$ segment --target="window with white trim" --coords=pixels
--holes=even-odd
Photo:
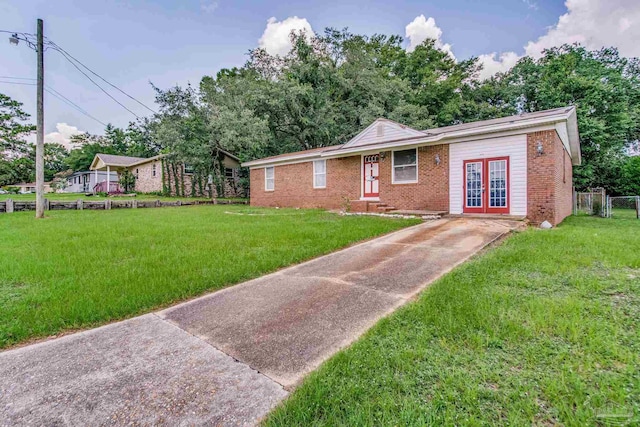
[[[317,160],[313,162],[313,188],[326,188],[326,160]]]
[[[152,166],[152,176],[155,177],[156,175],[156,163],[153,163]]]
[[[392,183],[414,183],[418,181],[417,170],[417,149],[413,149],[394,151],[392,156],[393,164],[393,176]]]
[[[273,191],[275,187],[275,172],[274,167],[265,167],[265,190],[268,191]]]

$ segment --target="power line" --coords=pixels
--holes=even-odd
[[[64,102],[84,115],[92,119],[106,127],[106,124],[89,113],[77,104],[55,89],[46,84],[44,90],[56,98]],[[37,83],[18,82],[4,81],[0,80],[0,83],[5,83],[18,85],[22,85],[35,86]],[[20,79],[25,80],[35,80],[30,78],[23,78],[4,76],[0,76],[0,78]]]
[[[132,114],[137,118],[141,118],[138,115],[128,108],[109,93],[101,86],[97,83],[88,75],[80,68],[71,59],[67,57],[65,53],[60,50],[56,49],[62,54],[65,59],[70,63],[81,73],[88,79],[104,93],[123,108]]]
[[[108,125],[96,118],[83,109],[65,96],[60,93],[54,89],[50,87],[45,87],[45,91],[55,97],[61,100],[71,106],[84,115],[94,120],[102,125],[106,127]]]
[[[78,66],[78,64],[107,84],[153,113],[157,115],[157,112],[126,92],[107,80],[96,72],[91,69],[64,49],[52,41],[47,39],[45,45],[52,48],[57,51],[80,72],[104,93],[123,108],[139,119],[141,117],[128,108],[109,93]],[[22,36],[22,40],[30,44],[30,38],[35,37],[33,34],[20,32],[16,32],[5,30],[0,30],[0,33],[9,33],[13,35],[18,35]],[[22,80],[27,78],[18,78]]]
[[[0,83],[14,84],[19,85],[24,85],[35,86],[36,84],[37,83],[20,82],[2,81],[0,81]]]
[[[65,50],[53,42],[50,42],[54,49],[74,60],[91,73],[99,78],[110,86],[117,90],[123,94],[136,102],[145,108],[153,113],[158,113],[134,97],[108,81],[85,65],[80,61],[74,57]]]
[[[0,78],[8,79],[21,80],[30,80],[34,81],[37,79],[33,78],[21,77],[3,76],[0,76]]]

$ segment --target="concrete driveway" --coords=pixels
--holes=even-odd
[[[0,425],[254,425],[277,405],[302,378],[337,351],[355,340],[378,320],[404,304],[435,279],[470,257],[491,242],[518,226],[518,222],[459,218],[437,220],[406,229],[161,311],[88,331],[0,353]]]

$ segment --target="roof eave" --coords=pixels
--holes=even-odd
[[[369,152],[392,149],[399,147],[411,147],[442,142],[451,143],[459,139],[483,135],[493,134],[549,125],[554,126],[558,123],[562,122],[566,123],[569,139],[573,164],[579,165],[581,161],[575,106],[566,111],[544,117],[534,118],[490,125],[450,132],[444,132],[437,134],[427,135],[423,138],[415,137],[383,143],[379,143],[352,147],[346,147],[346,145],[339,149],[329,149],[317,153],[301,154],[270,159],[259,159],[240,164],[244,167],[262,167],[294,162],[309,161],[314,159],[344,157]]]
[[[491,134],[546,125],[553,125],[559,122],[568,121],[575,110],[551,116],[507,123],[496,124],[482,127],[466,129],[458,131],[440,133],[426,138],[412,138],[393,142],[354,147],[350,149],[335,150],[334,152],[323,152],[321,157],[337,157],[337,155],[347,155],[360,153],[368,151],[390,149],[398,147],[413,146],[438,142],[452,142],[459,138],[470,137],[478,135]]]
[[[247,162],[241,163],[241,167],[250,167],[263,166],[276,165],[282,163],[288,163],[294,161],[305,160],[309,160],[315,158],[321,158],[321,154],[324,152],[314,152],[316,153],[301,154],[283,157],[278,158],[274,159],[259,159]]]

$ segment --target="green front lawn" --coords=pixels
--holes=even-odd
[[[209,198],[203,197],[174,197],[160,196],[148,194],[138,194],[134,197],[130,196],[110,196],[109,198],[113,200],[129,200],[133,199],[142,200],[159,200],[163,201],[184,200],[210,200]],[[93,200],[98,201],[105,200],[106,197],[97,195],[93,196],[87,196],[82,193],[46,193],[44,197],[52,201],[74,201],[80,199],[91,201]],[[19,201],[35,201],[35,196],[34,192],[29,194],[0,194],[0,201],[4,201],[8,199]],[[236,198],[229,198],[231,199],[222,198],[222,200],[244,201],[248,199]]]
[[[342,216],[322,211],[282,209],[257,209],[244,206],[192,206],[194,207],[99,211],[50,211],[46,219],[35,220],[31,211],[0,215],[0,349],[30,338],[46,336],[70,329],[83,328],[130,316],[259,276],[285,266],[327,253],[355,242],[415,224],[419,221],[370,217]]]
[[[500,246],[473,259],[436,282],[415,302],[380,322],[360,340],[331,359],[305,381],[264,423],[268,426],[300,425],[389,426],[458,425],[470,426],[499,425],[581,426],[590,425],[640,425],[640,220],[570,217],[557,229],[545,231],[532,229],[514,236]]]

